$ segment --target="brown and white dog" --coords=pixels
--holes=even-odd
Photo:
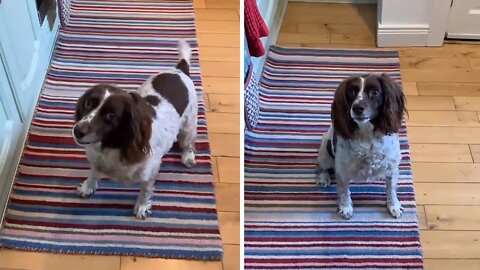
[[[401,159],[400,144],[397,134],[401,126],[403,117],[406,113],[405,98],[401,88],[387,74],[377,75],[372,74],[358,77],[352,77],[342,82],[335,92],[331,115],[333,124],[324,136],[319,150],[317,183],[322,186],[329,186],[331,179],[328,171],[334,168],[337,186],[339,215],[347,220],[353,216],[353,204],[350,196],[349,183],[353,181],[359,181],[382,180],[386,182],[387,204],[387,209],[393,217],[398,218],[402,215],[403,209],[397,197],[396,191],[399,174],[399,166]]]
[[[152,76],[135,92],[128,92],[111,85],[101,84],[92,87],[81,96],[76,106],[75,117],[76,124],[73,129],[73,134],[77,143],[85,147],[88,160],[90,164],[90,175],[78,189],[78,193],[84,198],[94,193],[97,188],[97,183],[103,174],[115,181],[130,183],[139,183],[141,189],[134,208],[134,214],[139,219],[144,219],[151,213],[152,201],[155,180],[161,164],[162,158],[170,149],[175,141],[179,142],[182,152],[181,160],[185,166],[190,167],[195,164],[194,148],[197,132],[197,97],[194,84],[189,75],[191,48],[184,40],[178,43],[180,58],[175,69]]]

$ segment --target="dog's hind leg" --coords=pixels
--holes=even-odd
[[[191,116],[186,120],[184,125],[180,129],[177,139],[182,150],[181,160],[184,165],[189,168],[195,165],[195,148],[194,150],[197,134],[197,121],[196,112],[191,114]]]
[[[316,183],[322,187],[326,187],[330,185],[331,181],[330,172],[334,167],[334,163],[332,143],[333,130],[331,127],[326,134],[324,134],[317,159],[316,172]]]
[[[328,157],[324,157],[320,152],[318,159],[317,158],[316,177],[316,183],[322,187],[326,187],[330,185],[331,183],[330,171],[333,169],[333,163],[334,165],[333,159],[332,159]],[[332,164],[331,167],[327,165]]]

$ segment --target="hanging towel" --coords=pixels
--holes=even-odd
[[[268,36],[269,32],[268,26],[265,23],[259,11],[255,0],[244,0],[244,20],[245,32],[247,39],[248,46],[251,56],[259,57],[265,54],[265,49],[261,40],[262,37]]]

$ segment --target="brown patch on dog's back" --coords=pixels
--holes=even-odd
[[[155,90],[160,95],[171,103],[179,115],[182,116],[188,104],[189,100],[188,94],[188,90],[186,86],[183,82],[181,78],[178,74],[167,73],[163,73],[156,76],[152,81],[152,86]]]
[[[156,106],[160,103],[160,99],[156,96],[152,95],[149,95],[145,97],[145,99],[150,106],[150,112],[152,116],[156,118],[156,112],[154,108],[151,106]]]
[[[160,103],[160,99],[156,96],[152,95],[149,95],[145,97],[145,100],[151,105],[156,106]]]
[[[180,70],[185,74],[190,77],[189,68],[189,66],[186,60],[184,59],[182,59],[177,63],[176,68]]]

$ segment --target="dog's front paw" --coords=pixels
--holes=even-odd
[[[85,198],[89,196],[95,192],[97,188],[97,184],[92,184],[87,178],[77,189],[77,193],[83,198]]]
[[[387,202],[387,208],[389,212],[392,216],[392,217],[396,218],[400,218],[402,215],[404,209],[403,208],[403,207],[399,201],[397,201],[393,203]]]
[[[331,182],[331,178],[330,175],[327,170],[321,170],[317,175],[316,181],[319,186],[323,188],[323,187],[327,187],[329,186]]]
[[[137,202],[134,208],[134,213],[137,219],[145,219],[151,214],[152,202],[150,199],[142,202]]]
[[[339,205],[338,213],[342,218],[346,219],[350,219],[353,215],[353,205],[351,204],[346,204],[344,205]]]
[[[196,163],[195,160],[195,155],[193,150],[183,151],[181,158],[182,163],[188,168],[189,168],[193,167]]]

